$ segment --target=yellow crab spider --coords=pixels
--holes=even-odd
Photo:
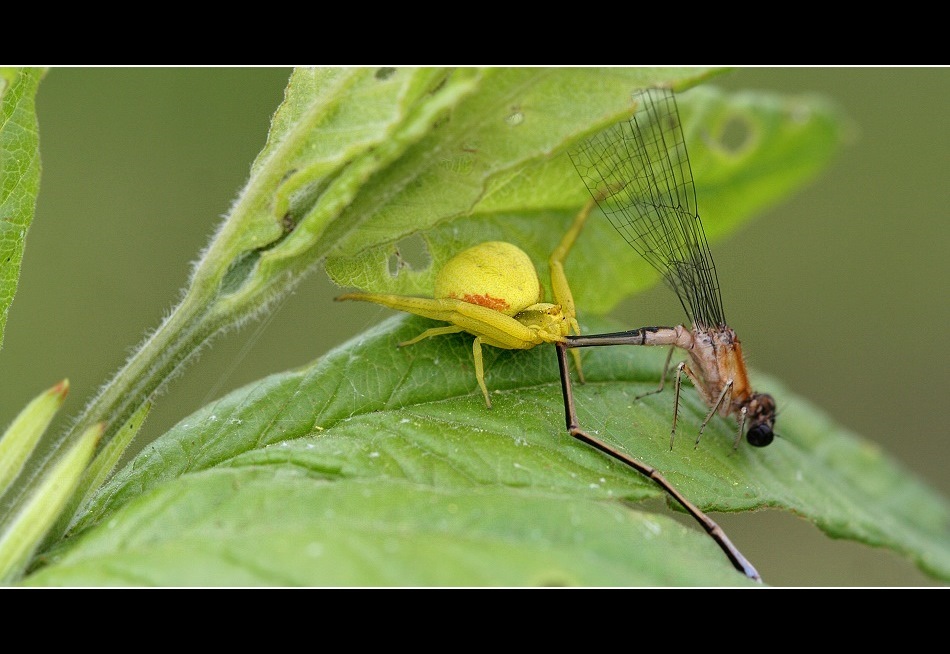
[[[400,347],[412,345],[429,337],[464,332],[474,335],[473,352],[476,378],[489,408],[491,401],[484,377],[482,345],[508,349],[529,349],[545,343],[563,343],[569,334],[580,335],[574,301],[564,271],[564,261],[596,203],[592,200],[586,204],[549,258],[554,303],[544,302],[544,293],[535,266],[525,252],[511,243],[496,241],[485,242],[462,251],[449,260],[436,275],[433,298],[357,292],[340,295],[335,300],[357,300],[369,302],[451,324],[429,329],[409,340],[399,343]],[[583,380],[578,349],[571,349],[579,379]]]

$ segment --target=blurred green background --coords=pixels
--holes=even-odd
[[[751,367],[778,378],[831,414],[837,421],[875,443],[945,496],[950,496],[950,441],[942,408],[948,390],[948,226],[950,142],[950,69],[937,68],[742,68],[709,82],[724,88],[824,94],[837,102],[854,122],[854,138],[824,175],[792,198],[758,217],[740,232],[713,245],[728,318],[741,336]],[[36,218],[29,234],[18,294],[13,304],[0,357],[0,427],[5,426],[30,399],[65,376],[73,386],[59,430],[173,306],[196,258],[246,179],[251,161],[264,144],[271,115],[280,102],[288,68],[53,68],[42,82],[37,100],[43,172]],[[331,303],[337,289],[320,273],[307,278],[271,319],[218,339],[156,405],[138,442],[153,438],[208,401],[267,374],[302,365],[391,313],[369,305]],[[827,538],[809,523],[788,514],[766,511],[716,518],[771,585],[919,586],[936,584],[894,554]],[[630,326],[679,322],[683,316],[674,296],[664,286],[626,302],[615,315]]]

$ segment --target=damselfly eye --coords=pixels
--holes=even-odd
[[[749,444],[756,447],[763,447],[768,445],[773,441],[774,435],[772,428],[766,424],[759,424],[748,430],[746,437]]]

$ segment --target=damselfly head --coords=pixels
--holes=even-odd
[[[747,405],[750,426],[746,434],[746,438],[749,444],[756,447],[763,447],[768,445],[772,442],[775,435],[773,431],[776,413],[776,407],[774,399],[769,394],[754,393]]]

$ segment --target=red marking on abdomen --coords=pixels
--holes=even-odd
[[[464,294],[460,299],[466,302],[502,312],[508,309],[510,305],[507,301],[501,298],[496,298],[488,295],[470,294]]]

